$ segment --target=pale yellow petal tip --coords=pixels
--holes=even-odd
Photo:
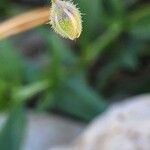
[[[81,34],[82,30],[82,21],[81,14],[79,10],[72,2],[68,1],[57,0],[53,0],[52,2],[50,18],[50,24],[51,24],[53,29],[60,35],[65,38],[68,38],[72,40],[78,39]]]

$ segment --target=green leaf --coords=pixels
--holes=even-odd
[[[10,87],[8,83],[2,80],[0,80],[0,111],[2,111],[6,109],[8,109],[9,103],[9,97],[10,95],[8,93],[10,89]]]
[[[83,31],[81,35],[81,37],[82,43],[81,43],[84,47],[84,43],[88,44],[88,43],[91,39],[95,38],[95,34],[98,34],[103,27],[103,25],[102,25],[105,19],[104,13],[105,13],[103,9],[103,5],[102,5],[100,0],[93,0],[95,1],[90,0],[86,1],[88,0],[77,0],[77,2],[74,2],[78,4],[82,14],[84,15],[82,15],[83,21]]]
[[[131,27],[130,31],[129,31],[132,36],[139,39],[146,40],[150,40],[150,18],[149,20],[150,16],[146,18],[141,19],[138,23]]]
[[[90,87],[88,85],[84,79],[84,77],[78,75],[70,78],[69,77],[65,84],[63,84],[59,90],[57,92],[57,101],[56,108],[57,108],[64,112],[81,119],[88,120],[92,119],[94,117],[104,111],[107,105],[103,98],[100,96]]]
[[[23,78],[23,66],[24,68],[23,62],[21,56],[20,54],[19,56],[19,52],[18,52],[14,49],[12,44],[8,41],[1,41],[0,44],[0,79],[4,80],[8,82],[10,83],[8,84],[13,84],[15,85],[21,82]]]
[[[51,49],[49,49],[53,51],[53,55],[55,56],[56,54],[58,58],[59,56],[60,61],[65,64],[67,65],[68,63],[68,65],[74,63],[76,60],[76,56],[73,52],[73,51],[65,41],[59,37],[54,34],[51,34],[50,39],[49,37],[49,42],[51,45]]]
[[[126,9],[124,1],[120,0],[101,0],[104,8],[105,10],[105,12],[110,20],[113,18],[115,18],[122,19],[119,17],[124,16],[125,11]]]
[[[25,128],[26,123],[25,114],[24,110],[22,108],[18,108],[16,109],[11,112],[10,113],[8,118],[6,122],[4,127],[1,129],[0,134],[0,149],[3,150],[20,150],[21,148],[22,143],[24,138]]]
[[[103,66],[99,72],[98,77],[98,82],[97,82],[100,89],[103,89],[111,80],[114,76],[114,74],[118,72],[122,69],[126,69],[132,71],[133,71],[138,67],[139,57],[138,59],[141,50],[144,44],[139,41],[135,41],[137,40],[130,39],[128,42],[122,43],[123,47],[117,47],[117,52],[115,53],[113,53],[113,55],[107,64]]]
[[[123,0],[111,0],[111,4],[113,9],[113,11],[115,15],[115,16],[122,17],[124,16],[126,10],[125,6],[126,8],[125,3]]]
[[[147,6],[143,6],[143,7],[138,9],[131,13],[131,15],[129,17],[131,25],[129,26],[129,30],[130,36],[131,34],[134,38],[144,40],[150,40],[150,5],[145,5]]]
[[[9,0],[1,0],[0,3],[0,17],[4,17],[2,16],[6,15],[6,13],[8,10],[10,6],[10,4]]]
[[[14,89],[12,96],[13,99],[17,105],[21,103],[25,102],[29,99],[41,92],[45,90],[47,90],[47,89],[50,85],[50,83],[46,80],[42,81],[40,81],[26,86],[20,87],[16,87],[18,88]]]
[[[45,96],[42,96],[42,97],[39,101],[37,105],[37,111],[50,110],[53,108],[54,108],[56,100],[55,102],[55,96],[56,90],[54,89],[48,89],[50,90],[43,95]]]
[[[50,53],[50,57],[52,54],[52,58],[54,57],[58,59],[63,63],[70,64],[70,63],[74,63],[76,60],[76,56],[71,48],[67,42],[63,39],[57,35],[55,35],[57,34],[49,31],[49,30],[42,28],[40,28],[39,31],[40,33],[47,42],[48,46],[48,50]]]
[[[121,23],[117,22],[119,23],[115,22],[117,23],[113,23],[106,32],[102,35],[101,35],[88,47],[87,48],[84,52],[83,54],[83,58],[80,59],[84,60],[87,64],[91,64],[94,60],[96,60],[100,54],[104,51],[106,47],[116,40],[121,33],[122,32],[122,28]]]

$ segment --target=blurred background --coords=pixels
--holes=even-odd
[[[46,24],[28,31],[0,41],[0,109],[1,113],[7,112],[9,116],[8,120],[1,131],[0,138],[1,145],[11,139],[11,135],[16,135],[17,142],[15,150],[19,150],[19,145],[22,138],[26,119],[26,110],[31,109],[37,112],[46,112],[55,114],[83,122],[88,122],[101,113],[105,111],[110,104],[127,97],[150,92],[150,16],[150,5],[149,0],[73,0],[77,4],[83,14],[83,31],[81,37],[75,41],[65,40],[52,31],[50,25]],[[0,22],[27,11],[40,7],[50,6],[50,0],[0,0]],[[0,147],[3,150],[7,150],[7,147]],[[16,122],[17,126],[12,122]]]

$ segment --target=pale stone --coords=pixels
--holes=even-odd
[[[59,148],[51,148],[48,150],[150,150],[150,95],[142,95],[136,97],[130,98],[120,103],[115,104],[108,109],[104,114],[94,120],[89,126],[71,145],[58,147]]]
[[[53,147],[53,146],[65,144],[70,142],[79,135],[85,126],[85,124],[62,117],[59,117],[61,116],[51,114],[51,115],[43,113],[35,113],[31,111],[28,111],[27,116],[27,126],[25,136],[25,140],[21,150],[47,150],[50,148],[48,147]],[[0,114],[0,130],[2,130],[8,115],[6,114]]]
[[[27,130],[26,139],[23,150],[48,150],[48,148],[56,145],[60,145],[65,144],[70,142],[79,135],[79,134],[83,129],[85,125],[82,123],[76,122],[56,115],[40,114],[42,113],[38,114],[29,113],[28,118],[28,125]]]

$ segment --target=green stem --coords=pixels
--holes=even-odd
[[[80,64],[88,65],[90,64],[95,60],[96,60],[109,44],[116,40],[116,39],[121,33],[123,29],[122,27],[122,23],[118,22],[118,23],[116,22],[114,23],[113,23],[105,33],[97,38],[97,40],[92,43],[84,52],[81,58],[81,62],[84,62]]]
[[[26,101],[27,100],[37,94],[47,89],[50,85],[48,81],[39,81],[41,82],[34,83],[30,85],[25,86],[21,88],[16,89],[13,94],[12,96],[14,100],[15,100],[17,104],[19,104]]]
[[[129,19],[131,22],[131,24],[136,24],[136,22],[140,20],[140,19],[145,17],[148,16],[146,17],[150,16],[150,5],[145,5],[147,6],[142,6],[142,7],[134,11],[130,14]]]

